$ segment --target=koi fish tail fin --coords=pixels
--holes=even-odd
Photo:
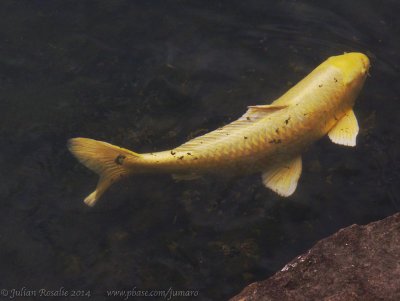
[[[97,201],[110,185],[127,175],[131,172],[126,165],[125,159],[135,157],[139,157],[140,155],[126,149],[104,142],[86,138],[73,138],[68,141],[68,148],[75,157],[84,165],[98,174],[100,177],[96,188],[90,195],[85,198],[84,202],[89,206],[94,206]]]

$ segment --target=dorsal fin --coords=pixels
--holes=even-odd
[[[256,121],[269,115],[275,112],[285,108],[288,106],[286,105],[274,105],[270,104],[272,105],[262,105],[248,106],[248,110],[246,112],[243,116],[238,119],[241,120],[245,120],[243,119],[249,120]]]
[[[230,123],[225,126],[203,135],[188,141],[175,149],[173,150],[178,151],[186,151],[191,150],[194,148],[205,146],[216,141],[220,139],[224,139],[228,138],[232,135],[234,135],[243,130],[247,127],[252,126],[256,122],[279,110],[283,109],[287,107],[286,105],[260,105],[258,106],[249,106],[245,114],[235,121]]]

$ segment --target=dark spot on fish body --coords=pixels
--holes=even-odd
[[[286,126],[289,122],[291,118],[290,115],[285,121]]]
[[[171,155],[175,155],[177,153],[172,150],[170,151]]]
[[[335,76],[334,79],[335,83],[339,82],[338,81]]]
[[[248,139],[248,137],[244,136],[244,139]]]
[[[198,157],[194,157],[193,160],[198,160]]]
[[[319,87],[320,88],[324,85],[321,84],[317,86]]]
[[[246,118],[249,122],[251,120],[250,117],[246,117]]]
[[[122,165],[124,160],[124,159],[127,157],[121,154],[120,154],[115,158],[114,162],[119,165]]]
[[[283,141],[280,139],[273,139],[268,142],[271,144],[279,144]]]
[[[191,156],[191,153],[190,152],[186,152],[188,153],[186,154]]]
[[[278,135],[279,133],[279,128],[276,128],[275,131]]]
[[[179,160],[183,160],[184,156],[179,156],[181,157],[178,157]]]

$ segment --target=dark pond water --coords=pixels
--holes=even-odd
[[[100,1],[57,0],[51,1],[20,1],[2,0],[0,4],[0,195],[0,288],[55,289],[61,288],[90,290],[97,300],[106,300],[106,289],[192,289],[200,291],[196,300],[225,300],[253,281],[264,279],[280,269],[290,260],[308,249],[318,240],[354,223],[365,224],[385,217],[399,210],[400,134],[399,64],[400,54],[399,1],[184,1]],[[263,188],[259,175],[231,179],[209,178],[197,181],[176,183],[168,176],[159,175],[134,177],[111,188],[94,208],[87,208],[81,200],[95,187],[97,176],[79,164],[66,149],[66,139],[79,136],[103,140],[140,152],[168,149],[203,131],[212,130],[240,116],[248,105],[270,102],[293,85],[327,57],[350,51],[359,51],[368,55],[373,66],[355,109],[361,128],[356,148],[340,147],[323,138],[303,155],[304,169],[297,192],[286,200]]]

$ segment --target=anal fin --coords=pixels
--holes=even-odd
[[[262,180],[264,185],[272,190],[278,194],[282,196],[287,197],[293,194],[297,187],[297,184],[301,174],[302,168],[302,160],[300,155],[288,161],[283,164],[277,165],[264,172],[262,175]]]
[[[337,123],[329,132],[328,135],[331,141],[338,144],[349,146],[356,146],[356,139],[359,129],[358,123],[355,114],[351,108]]]

